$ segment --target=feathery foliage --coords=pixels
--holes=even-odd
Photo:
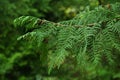
[[[78,65],[82,68],[86,68],[92,66],[98,67],[109,66],[114,67],[113,63],[114,64],[117,66],[119,66],[120,64],[118,64],[120,53],[120,3],[115,3],[117,4],[112,4],[108,7],[104,7],[104,9],[102,6],[95,8],[97,9],[91,10],[87,9],[83,12],[79,13],[77,16],[70,20],[66,21],[59,22],[57,23],[45,20],[40,19],[35,17],[29,16],[23,16],[18,18],[14,20],[14,23],[17,28],[22,29],[25,33],[25,34],[19,37],[18,40],[24,39],[31,42],[39,47],[42,52],[43,44],[47,51],[43,54],[47,54],[48,59],[45,59],[48,61],[49,71],[50,73],[53,68],[60,67],[60,65],[64,64],[67,59],[68,58],[74,55],[74,59],[76,60]]]

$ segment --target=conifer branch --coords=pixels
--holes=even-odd
[[[116,54],[120,53],[120,41],[119,43],[120,35],[120,17],[119,13],[120,11],[118,10],[120,6],[118,4],[117,7],[113,6],[114,8],[111,7],[111,9],[112,10],[101,7],[91,11],[84,12],[82,15],[82,12],[78,18],[77,17],[68,21],[55,23],[50,21],[40,19],[35,17],[29,16],[23,16],[19,18],[18,18],[14,21],[16,26],[16,27],[21,28],[26,28],[24,29],[28,32],[27,33],[21,36],[20,39],[27,39],[31,41],[33,41],[34,45],[36,42],[38,46],[39,45],[42,50],[43,48],[43,44],[45,43],[47,47],[45,48],[49,51],[46,51],[46,54],[49,54],[48,58],[49,62],[48,61],[49,70],[50,72],[53,68],[58,67],[59,69],[60,65],[61,65],[65,62],[66,58],[73,54],[74,54],[78,64],[80,64],[81,67],[87,65],[89,66],[89,61],[90,63],[90,64],[101,65],[107,65],[107,64],[111,65],[115,62],[113,57],[117,56],[112,54]],[[30,33],[29,30],[32,30]],[[114,53],[113,51],[114,48]]]

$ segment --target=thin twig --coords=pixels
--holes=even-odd
[[[91,27],[96,25],[98,23],[94,23],[83,25],[66,25],[62,24],[49,21],[40,19],[38,21],[38,25],[42,25],[46,23],[50,23],[54,25],[54,26],[58,26],[59,27],[60,26],[65,27],[72,26],[78,28],[82,27],[87,26]],[[103,23],[107,23],[108,22],[112,20],[110,18],[110,20],[102,21],[101,24]],[[118,20],[116,21],[120,20],[120,17],[119,17],[112,19],[113,20]]]

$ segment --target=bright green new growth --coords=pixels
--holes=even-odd
[[[81,67],[86,65],[91,66],[101,66],[105,65],[106,66],[108,65],[113,66],[113,64],[117,63],[119,57],[116,55],[120,54],[120,5],[119,3],[115,3],[117,4],[112,5],[108,8],[99,7],[94,10],[91,11],[89,10],[84,11],[79,14],[74,18],[70,20],[56,23],[45,20],[41,20],[41,19],[30,16],[23,16],[19,18],[15,19],[14,23],[16,27],[21,28],[27,33],[23,35],[18,38],[18,40],[25,39],[33,42],[33,44],[37,44],[41,50],[43,46],[47,49],[46,53],[43,53],[48,55],[48,59],[49,73],[53,68],[57,67],[59,68],[61,64],[63,64],[68,57],[74,56],[74,59],[76,59],[77,63]]]

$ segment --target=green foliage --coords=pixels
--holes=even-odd
[[[83,17],[83,21],[78,24],[81,17],[85,14],[85,16],[90,15],[89,14],[88,11],[93,9],[97,6],[98,6],[100,2],[98,1],[102,1],[101,5],[106,8],[110,8],[110,3],[115,3],[120,1],[118,0],[0,0],[0,53],[0,80],[41,80],[39,79],[46,80],[80,80],[78,79],[84,80],[88,79],[97,80],[102,78],[106,80],[110,80],[111,75],[115,79],[119,78],[119,53],[119,45],[117,41],[114,45],[114,47],[118,50],[113,50],[114,54],[113,53],[115,63],[113,68],[112,66],[108,67],[104,67],[99,68],[98,72],[96,72],[96,69],[92,67],[83,69],[85,65],[80,65],[82,64],[80,63],[89,62],[85,59],[84,61],[80,61],[81,54],[78,57],[78,52],[84,53],[83,48],[85,47],[83,46],[80,51],[80,49],[78,44],[74,45],[76,43],[71,43],[75,37],[68,37],[72,35],[76,35],[75,30],[77,29],[73,27],[72,28],[73,25],[77,27],[76,23],[80,26],[85,21],[87,22],[85,17]],[[116,17],[119,17],[119,10],[116,5],[113,5],[112,10]],[[13,20],[19,16],[23,16],[22,19],[15,21],[16,25],[16,29],[13,25]],[[62,22],[59,22],[59,24],[53,23],[63,20],[65,20],[73,18],[75,16],[76,16],[75,19]],[[118,27],[113,27],[111,26],[110,29],[113,29],[117,34],[119,26]],[[113,20],[113,23],[110,23],[108,26],[113,25],[116,21]],[[91,16],[95,19],[94,14],[88,17],[91,20]],[[49,73],[51,70],[51,72],[48,76],[48,69],[47,64],[49,67]],[[115,24],[115,26],[119,25],[119,23],[119,22]],[[19,37],[21,35],[25,34],[26,32],[26,35]],[[27,42],[27,41],[32,42],[32,44],[28,43]],[[97,13],[98,14],[102,12],[102,10]],[[77,17],[76,14],[79,12],[81,13],[77,15]],[[104,57],[103,59],[99,58],[97,59],[104,60]],[[114,69],[111,70],[109,69],[110,67]],[[44,28],[40,29],[42,25]],[[88,66],[90,66],[90,64],[85,64]],[[67,27],[65,30],[62,28]],[[99,18],[104,18],[100,16],[99,16]],[[47,21],[43,19],[51,20]],[[71,26],[69,29],[68,26],[69,25]],[[73,47],[77,45],[79,47]],[[62,46],[62,48],[60,47],[56,47],[58,46]],[[55,22],[50,22],[50,21],[54,21]],[[86,56],[86,58],[88,57],[90,56]],[[51,57],[55,57],[55,59],[53,58]],[[85,12],[81,12],[84,11],[85,9]],[[30,15],[27,17],[25,16]],[[68,31],[65,33],[63,32]],[[82,34],[84,34],[83,31]],[[106,16],[107,12],[105,15]],[[34,16],[36,17],[31,17]],[[67,38],[68,40],[65,39]],[[68,45],[63,45],[66,44]],[[95,55],[98,56],[100,55]]]
[[[86,72],[86,74],[84,74],[88,77],[83,79],[89,79],[89,76],[93,74],[88,71],[93,70],[94,70],[96,74],[95,76],[101,77],[97,79],[101,79],[104,75],[110,75],[103,80],[110,80],[111,74],[113,78],[113,74],[112,71],[116,72],[117,74],[116,70],[119,70],[118,66],[120,65],[119,63],[120,49],[120,41],[119,43],[120,37],[120,3],[115,3],[117,4],[111,4],[110,7],[106,7],[106,8],[100,6],[93,10],[91,10],[87,9],[79,14],[74,18],[70,20],[66,21],[59,22],[57,23],[45,20],[42,20],[34,17],[28,16],[23,16],[16,19],[14,21],[15,26],[19,28],[25,28],[26,32],[27,33],[19,37],[19,40],[24,39],[25,39],[37,45],[41,51],[43,48],[43,46],[46,50],[46,52],[40,52],[47,55],[48,59],[45,60],[48,61],[49,73],[54,68],[58,67],[59,69],[60,65],[68,64],[67,61],[72,56],[73,60],[75,60],[79,66],[80,69]],[[109,74],[105,71],[113,69]],[[95,77],[90,77],[91,80],[96,79]],[[99,71],[103,69],[103,73]]]

